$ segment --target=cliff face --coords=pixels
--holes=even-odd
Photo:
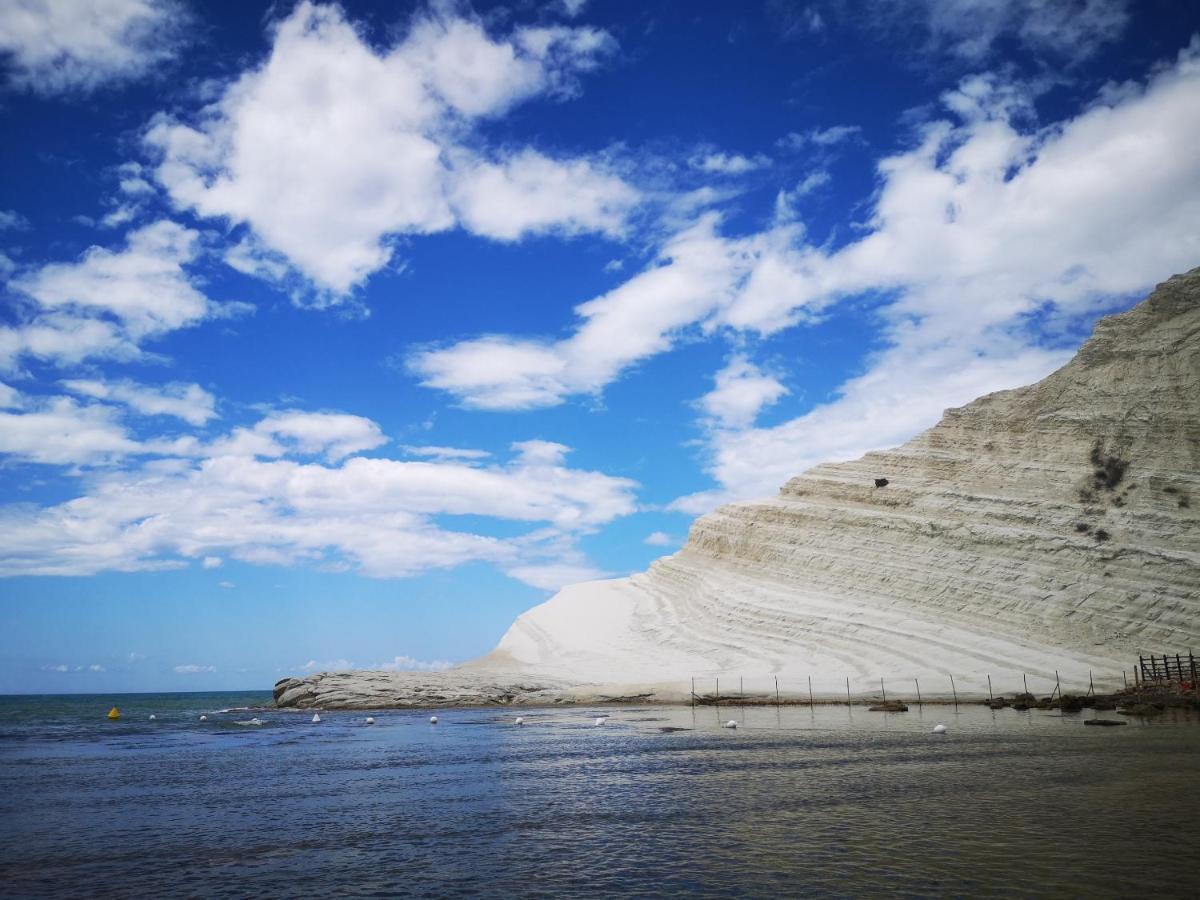
[[[1112,681],[1140,652],[1173,652],[1200,644],[1200,269],[1166,282],[1138,307],[1103,320],[1072,362],[1035,385],[989,395],[946,413],[939,424],[898,448],[849,462],[821,465],[790,480],[773,500],[727,505],[695,522],[685,548],[632,578],[574,586],[519,618],[481,667],[542,672],[591,681],[677,682],[695,675],[808,677],[831,690],[847,676],[866,685],[882,677],[906,680],[952,674],[977,688],[986,674],[1020,684],[1020,673],[1052,678],[1056,669],[1078,681],[1090,669]]]
[[[1138,653],[1183,651],[1200,646],[1200,275],[1200,268],[1162,284],[1139,306],[1103,321],[1069,364],[1035,385],[989,395],[946,413],[939,424],[898,448],[812,469],[790,480],[775,499],[726,505],[695,522],[685,548],[630,578],[571,586],[517,619],[494,652],[445,675],[496,683],[538,678],[555,685],[608,685],[607,693],[635,694],[637,684],[663,698],[686,696],[693,676],[698,690],[711,693],[718,675],[729,691],[743,677],[747,691],[769,691],[776,676],[785,693],[804,693],[810,676],[817,696],[878,688],[881,677],[900,690],[918,678],[926,694],[948,694],[952,674],[961,693],[985,691],[989,674],[1000,690],[1020,689],[1027,674],[1031,689],[1048,692],[1057,671],[1077,689],[1095,672],[1097,686],[1119,686]]]

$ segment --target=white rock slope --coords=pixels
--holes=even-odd
[[[1057,670],[1070,689],[1085,688],[1091,670],[1099,687],[1117,687],[1139,653],[1200,650],[1200,272],[1199,268],[1162,284],[1137,308],[1102,321],[1071,363],[1037,384],[986,396],[946,414],[939,424],[898,448],[850,462],[818,466],[789,481],[774,499],[725,506],[695,522],[684,549],[630,578],[574,585],[518,618],[493,653],[442,675],[445,684],[537,682],[536,698],[650,694],[662,699],[686,697],[695,676],[698,692],[712,694],[719,676],[723,693],[767,693],[806,694],[809,676],[819,697],[879,689],[913,694],[917,678],[925,695],[948,695],[952,674],[960,694],[986,692],[988,674],[997,690],[1031,689],[1048,693]],[[319,702],[324,676],[288,682],[306,702]],[[391,693],[405,694],[401,676]]]

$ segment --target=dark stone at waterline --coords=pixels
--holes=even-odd
[[[1151,703],[1138,703],[1118,709],[1117,712],[1122,715],[1141,716],[1143,717],[1158,715],[1162,713],[1164,709],[1163,705]]]
[[[873,705],[868,708],[868,711],[897,712],[904,712],[908,711],[909,707],[901,701],[895,700],[891,700]]]
[[[880,488],[887,486],[889,484],[889,480],[886,478],[875,478],[874,483],[875,487]]]
[[[1084,725],[1089,726],[1109,727],[1126,725],[1126,722],[1112,719],[1090,719],[1084,721]]]

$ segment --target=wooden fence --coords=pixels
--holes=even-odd
[[[1140,682],[1144,684],[1185,684],[1195,687],[1197,683],[1197,664],[1195,656],[1190,651],[1186,654],[1139,656],[1138,674]]]

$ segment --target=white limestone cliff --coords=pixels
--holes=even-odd
[[[1184,651],[1200,646],[1200,273],[1199,269],[1168,280],[1133,310],[1102,320],[1071,362],[1037,384],[986,396],[946,413],[940,423],[898,448],[814,468],[790,480],[773,499],[727,505],[695,521],[685,548],[629,578],[573,585],[518,618],[492,653],[434,678],[442,695],[488,702],[542,702],[551,697],[594,699],[613,696],[688,697],[694,677],[698,693],[712,694],[720,677],[724,693],[770,694],[805,695],[810,676],[817,697],[880,689],[913,695],[916,678],[927,696],[950,694],[950,675],[961,694],[986,692],[988,675],[999,690],[1049,692],[1057,672],[1074,689],[1086,688],[1091,671],[1098,687],[1117,687],[1139,653]],[[317,703],[333,689],[352,699],[366,672],[288,680],[295,702]],[[408,685],[431,677],[373,675],[381,691],[401,706],[413,698]],[[492,686],[492,694],[455,691],[468,684]]]

